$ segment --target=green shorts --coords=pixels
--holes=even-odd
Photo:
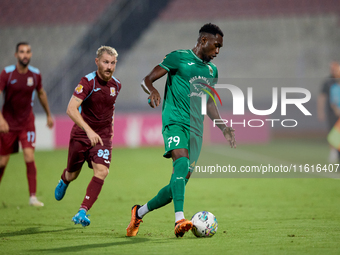
[[[163,133],[164,144],[165,148],[165,152],[163,156],[166,158],[171,158],[171,151],[175,149],[183,149],[181,148],[187,149],[189,154],[190,168],[191,173],[194,169],[196,164],[199,157],[202,145],[202,137],[193,132],[190,132],[190,130],[179,125],[171,124],[173,125],[168,125],[164,128]]]

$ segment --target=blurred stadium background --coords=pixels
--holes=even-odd
[[[316,100],[322,82],[329,74],[329,63],[333,60],[340,60],[339,44],[340,38],[340,6],[338,0],[212,0],[208,1],[174,0],[60,0],[53,1],[39,0],[0,0],[0,7],[0,69],[15,63],[14,54],[16,42],[27,41],[32,45],[33,54],[31,65],[40,69],[43,79],[43,84],[47,92],[51,109],[57,120],[55,129],[51,132],[45,129],[43,110],[37,101],[34,106],[38,124],[37,147],[42,148],[53,148],[67,146],[70,124],[69,120],[65,115],[67,104],[74,89],[81,77],[96,69],[94,61],[96,49],[102,45],[109,45],[115,47],[119,54],[115,77],[121,80],[123,87],[116,106],[117,111],[116,144],[126,146],[161,145],[160,122],[161,109],[152,110],[146,103],[147,96],[140,88],[141,79],[170,52],[176,49],[193,47],[200,27],[207,22],[212,22],[220,26],[224,33],[224,46],[214,62],[219,69],[219,75],[222,81],[240,86],[246,95],[246,87],[254,87],[254,107],[265,110],[272,104],[271,87],[305,87],[311,92],[312,98],[306,106],[313,116],[304,117],[296,107],[289,108],[290,116],[284,117],[301,120],[295,129],[283,128],[279,125],[265,130],[266,135],[262,140],[267,142],[270,137],[282,135],[326,135],[326,125],[316,119]],[[226,111],[230,111],[233,102],[227,98],[225,105]],[[156,83],[162,92],[165,78]],[[279,107],[271,118],[280,118]],[[239,141],[243,142],[242,136],[238,135]]]

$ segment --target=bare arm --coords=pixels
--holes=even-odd
[[[78,109],[83,101],[83,100],[80,99],[74,96],[72,96],[68,105],[67,110],[66,112],[71,119],[81,128],[85,131],[90,141],[92,146],[94,146],[99,142],[102,146],[103,144],[102,140],[100,137],[97,133],[93,131],[91,127],[85,122],[80,113]]]
[[[222,131],[224,136],[227,140],[232,148],[236,148],[236,143],[234,129],[225,125],[226,124],[217,124],[218,128]],[[217,108],[214,102],[210,96],[207,103],[207,113],[210,119],[212,120],[217,119],[221,119],[221,117]]]
[[[321,95],[320,93],[317,99],[317,115],[319,120],[321,121],[325,121],[326,117],[325,119],[325,108],[327,100],[327,95],[323,93]]]
[[[8,133],[9,131],[9,126],[7,122],[4,118],[1,111],[0,112],[0,133]],[[2,92],[0,89],[0,96]]]
[[[157,89],[153,86],[153,82],[164,76],[167,72],[166,70],[158,65],[144,78],[144,79],[141,85],[143,89],[146,93],[150,95],[148,98],[148,102],[151,107],[154,108],[159,106],[161,101],[161,98],[159,93]]]
[[[46,114],[47,118],[47,125],[50,129],[52,128],[54,124],[53,120],[49,107],[47,96],[45,91],[42,87],[38,92],[38,96],[40,103],[42,106]]]

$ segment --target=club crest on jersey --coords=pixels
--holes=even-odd
[[[213,70],[211,66],[209,64],[208,66],[210,75],[213,76]]]
[[[78,95],[79,94],[83,92],[83,86],[79,84],[78,85],[75,89],[75,91]]]
[[[34,83],[33,77],[28,77],[27,80],[27,86],[32,86]]]
[[[115,87],[110,87],[110,96],[115,96],[116,94],[116,92]]]

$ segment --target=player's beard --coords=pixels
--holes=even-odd
[[[113,72],[112,70],[103,70],[101,74],[101,76],[106,80],[104,81],[109,81],[111,79]],[[109,75],[105,72],[109,72],[110,74]]]
[[[26,58],[26,60],[24,63],[25,58],[23,59],[18,58],[18,61],[21,66],[26,67],[29,65],[30,61],[30,59]]]
[[[204,62],[210,62],[212,60],[210,56],[211,55],[203,54],[202,57]]]
[[[207,57],[205,57],[204,59],[204,63],[205,62],[207,63],[211,61],[211,58]]]

